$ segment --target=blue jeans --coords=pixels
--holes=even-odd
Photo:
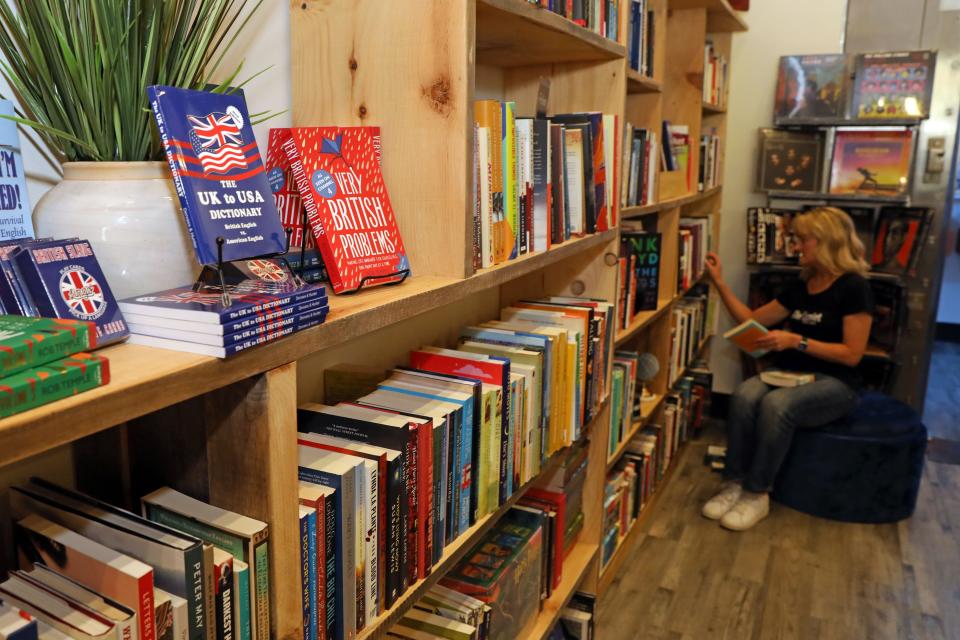
[[[756,492],[769,492],[789,449],[795,429],[821,426],[839,419],[853,411],[859,402],[859,394],[850,386],[835,378],[818,374],[814,382],[797,387],[783,388],[769,386],[756,376],[744,381],[736,390],[731,399],[727,424],[728,441],[724,475],[729,479],[743,480],[745,490]]]

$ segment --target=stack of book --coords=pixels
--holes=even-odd
[[[88,322],[68,320],[0,315],[0,413],[0,418],[8,416],[109,383],[109,362],[105,357],[86,353],[97,346],[95,324]]]
[[[707,40],[704,51],[703,102],[720,107],[725,106],[727,91],[728,69],[728,60],[723,54],[719,53],[711,40]]]
[[[510,260],[527,253],[542,252],[573,237],[607,230],[616,226],[617,161],[619,138],[617,117],[597,112],[556,115],[549,118],[516,117],[515,103],[484,100],[475,102],[473,244],[474,268],[484,268]]]
[[[618,326],[622,329],[629,328],[638,313],[658,309],[659,302],[660,269],[662,248],[662,238],[660,233],[635,230],[625,224],[621,230],[620,239],[620,255],[618,262],[620,272],[618,296],[619,300]]]
[[[0,587],[0,597],[5,605],[14,606],[63,635],[55,634],[49,637],[115,640],[262,640],[270,637],[268,525],[200,502],[167,488],[143,498],[145,518],[40,479],[33,479],[25,485],[13,488],[11,500],[19,568]]]
[[[711,250],[712,240],[712,219],[708,217],[699,217],[697,218],[680,218],[680,224],[678,287],[680,291],[686,291],[696,283],[704,273],[707,253]]]
[[[305,514],[303,526],[307,565],[326,568],[326,580],[316,581],[324,597],[307,595],[306,602],[325,602],[326,615],[309,616],[325,623],[326,637],[350,636],[392,606],[411,584],[430,575],[448,545],[485,516],[495,512],[540,473],[547,458],[580,440],[588,423],[596,416],[609,392],[603,378],[613,353],[613,304],[597,300],[561,297],[519,302],[501,311],[501,320],[463,328],[455,349],[424,346],[410,354],[409,366],[395,367],[384,380],[371,384],[365,379],[363,392],[334,406],[307,404],[298,410],[300,504],[326,513]],[[559,579],[562,557],[569,551],[582,525],[582,489],[586,459],[585,453],[564,468],[571,471],[528,498],[525,508],[542,510],[549,522],[544,534],[552,543],[545,556],[554,562],[547,574],[551,584]],[[308,544],[324,527],[327,544]]]
[[[225,305],[220,287],[205,287],[198,291],[189,285],[120,301],[120,305],[129,320],[132,343],[223,358],[323,323],[329,310],[325,286],[318,284],[298,285],[272,262],[256,261],[268,264],[277,275],[277,281],[250,278],[226,285],[231,304]]]
[[[715,128],[710,128],[707,133],[700,135],[700,149],[698,169],[698,191],[702,192],[718,186],[720,181],[720,137]]]
[[[627,44],[628,50],[628,57],[630,68],[647,77],[653,77],[655,73],[654,60],[655,15],[653,10],[648,8],[648,0],[630,0],[629,7],[629,23],[627,32],[628,36]]]
[[[657,132],[646,129],[635,127],[630,123],[626,123],[624,130],[621,158],[620,158],[622,174],[619,198],[622,207],[643,206],[656,202],[656,176],[660,153],[657,140]]]
[[[401,617],[399,622],[390,628],[388,636],[420,640],[424,638],[435,638],[439,640],[486,640],[491,638],[490,631],[492,608],[483,601],[439,584],[433,586],[411,609]]]
[[[87,321],[95,324],[96,344],[101,347],[124,340],[130,332],[89,242],[74,238],[64,240],[17,238],[0,242],[0,313],[14,315]]]
[[[572,637],[578,640],[593,640],[595,631],[595,624],[596,596],[578,591],[573,596],[567,606],[561,610],[558,625],[548,638],[552,640],[565,640]]]

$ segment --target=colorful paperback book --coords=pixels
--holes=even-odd
[[[327,307],[321,307],[274,321],[253,325],[230,334],[222,335],[168,328],[131,321],[130,328],[133,334],[149,336],[210,346],[227,348],[256,339],[263,339],[268,342],[274,334],[290,331],[297,332],[323,322],[328,312]],[[143,319],[150,320],[149,316]]]
[[[14,104],[8,100],[0,99],[0,241],[33,236],[34,232],[32,224],[31,210],[26,185],[19,133],[16,122],[3,116],[15,116]]]
[[[271,135],[271,140],[282,147],[287,156],[315,240],[335,293],[354,291],[364,286],[399,282],[411,270],[380,168],[380,132],[378,127],[316,127],[281,129]],[[283,169],[275,167],[271,179],[275,182],[282,177]]]
[[[265,313],[271,313],[278,309],[327,298],[325,286],[318,284],[299,286],[290,281],[270,283],[259,280],[248,280],[237,284],[227,285],[231,300],[230,306],[224,306],[220,287],[206,287],[200,291],[194,291],[190,285],[130,298],[120,301],[120,307],[123,311],[148,316],[219,325],[223,325],[243,319],[253,318]]]
[[[105,346],[122,340],[128,336],[129,331],[120,308],[112,293],[89,242],[85,240],[65,240],[22,247],[11,255],[17,274],[27,289],[41,316],[95,322],[98,346]]]
[[[12,415],[107,384],[109,380],[109,365],[107,359],[101,356],[82,353],[78,353],[72,356],[35,367],[25,369],[0,380],[0,418]]]
[[[72,355],[79,352],[91,350],[96,347],[96,333],[93,323],[55,318],[35,318],[0,315],[0,379],[28,368],[37,366]]]
[[[148,99],[153,110],[198,262],[202,264],[217,264],[219,254],[218,238],[222,238],[222,257],[225,262],[286,251],[286,238],[254,136],[244,98],[237,94],[219,94],[155,85],[147,88]]]

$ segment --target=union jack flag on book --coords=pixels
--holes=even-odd
[[[245,101],[242,95],[195,91],[157,85],[148,87],[147,91],[198,260],[202,264],[215,264],[218,259],[218,238],[222,239],[223,261],[232,261],[279,253],[286,249],[286,238],[250,123]]]

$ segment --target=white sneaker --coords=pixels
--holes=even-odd
[[[722,486],[721,491],[708,501],[702,508],[702,515],[707,518],[714,520],[718,520],[724,516],[737,502],[743,491],[742,485],[740,481],[727,481]]]
[[[769,514],[769,495],[765,493],[757,493],[744,491],[735,506],[722,516],[720,524],[724,527],[736,531],[744,531],[750,529],[763,519]]]

